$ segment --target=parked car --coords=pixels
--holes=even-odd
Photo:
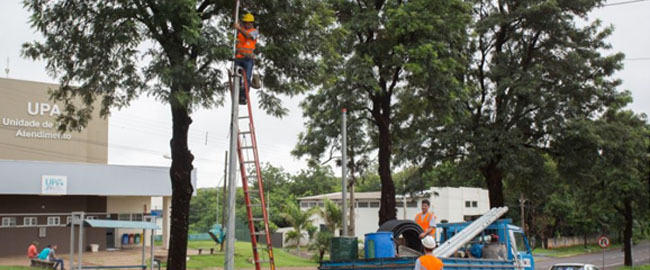
[[[590,264],[578,263],[559,263],[554,265],[548,270],[600,270],[599,268],[594,265]]]

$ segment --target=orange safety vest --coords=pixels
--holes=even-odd
[[[419,258],[420,263],[422,267],[422,269],[431,270],[440,270],[442,269],[444,265],[441,260],[432,255],[428,254],[427,254],[420,257]]]
[[[236,58],[244,58],[243,52],[244,53],[253,54],[256,46],[256,39],[250,39],[248,38],[238,31],[236,47],[237,55],[236,53]],[[248,33],[250,33],[257,30],[254,28],[250,28],[252,29],[243,29]]]
[[[425,231],[430,227],[430,223],[431,219],[435,216],[433,214],[428,212],[423,216],[422,217],[422,213],[421,212],[417,214],[415,218],[415,222]],[[430,235],[435,235],[435,226],[432,231],[431,230]]]

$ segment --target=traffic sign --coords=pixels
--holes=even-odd
[[[605,235],[601,235],[597,240],[599,246],[604,249],[610,246],[610,239]]]

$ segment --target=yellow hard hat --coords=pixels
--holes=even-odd
[[[250,13],[245,14],[242,18],[242,21],[245,22],[254,22],[254,16]]]

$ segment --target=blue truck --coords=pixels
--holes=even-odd
[[[526,237],[521,228],[513,225],[511,219],[497,219],[507,211],[507,207],[494,208],[485,215],[473,222],[453,223],[443,223],[437,225],[439,246],[434,250],[434,255],[442,260],[445,269],[469,269],[514,270],[534,270],[534,260]],[[319,269],[324,270],[371,269],[382,269],[401,270],[413,269],[418,254],[409,253],[410,255],[401,254],[394,257],[331,261],[322,261]],[[421,251],[421,246],[412,239],[405,239],[419,234],[411,231],[420,226],[412,226],[411,221],[393,221],[393,224],[402,224],[398,226],[387,226],[393,228],[395,242],[406,244],[411,243],[409,248]],[[498,236],[498,244],[505,254],[504,258],[485,258],[480,252],[482,245],[488,245],[494,235]],[[388,229],[383,224],[379,231]],[[398,244],[396,250],[398,254],[400,249]]]

